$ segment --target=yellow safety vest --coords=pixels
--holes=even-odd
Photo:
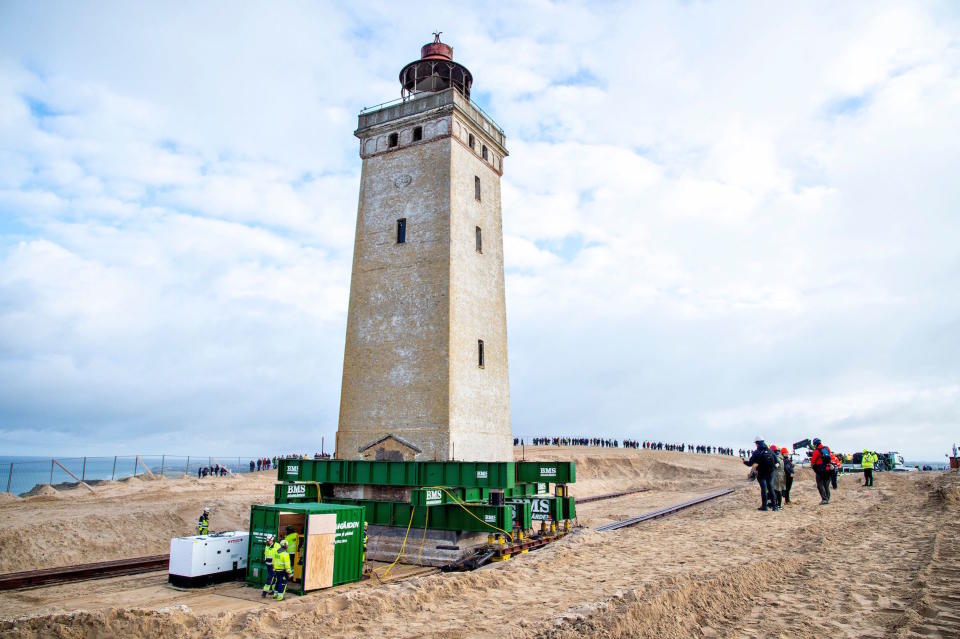
[[[270,565],[274,563],[277,555],[280,549],[280,545],[276,542],[271,546],[266,546],[264,552],[264,560],[266,564]]]
[[[283,571],[290,572],[291,568],[290,558],[288,552],[281,549],[276,555],[274,559],[274,571],[279,572]]]
[[[861,461],[862,468],[869,469],[873,469],[874,465],[878,458],[875,454],[871,453],[864,453],[862,457],[862,463]]]
[[[284,538],[287,542],[288,546],[288,551],[291,556],[295,555],[297,550],[298,546],[299,537],[297,533],[290,533]]]

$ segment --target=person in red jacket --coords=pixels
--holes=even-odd
[[[831,481],[833,477],[833,464],[831,451],[823,444],[819,438],[814,438],[813,443],[815,448],[811,457],[811,465],[815,473],[818,491],[821,496],[821,505],[827,505],[830,501],[830,493]]]

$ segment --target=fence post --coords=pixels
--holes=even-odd
[[[162,455],[161,470],[160,476],[162,477],[164,476],[165,464],[165,455]]]
[[[117,456],[115,456],[112,474],[111,481],[115,481],[115,477],[117,462]]]
[[[6,492],[10,493],[11,489],[12,481],[13,466],[13,462],[11,462],[10,465],[9,473],[8,478],[8,483]]]
[[[135,455],[135,466],[133,476],[136,477],[139,461],[139,455]]]
[[[187,456],[186,465],[185,467],[184,478],[189,474],[189,470],[190,456]]]
[[[51,463],[50,478],[49,484],[52,485],[52,481],[54,468],[54,459],[51,459]]]
[[[86,460],[86,456],[84,456],[83,461],[81,477],[81,481],[85,481],[85,472]]]

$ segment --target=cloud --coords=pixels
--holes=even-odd
[[[502,183],[513,424],[516,435],[606,433],[612,436],[745,445],[759,427],[773,440],[793,442],[815,432],[842,447],[876,446],[938,460],[955,427],[960,275],[960,219],[956,217],[960,95],[958,15],[942,5],[747,6],[547,3],[437,6],[433,16],[475,78],[474,99],[507,130],[509,151]],[[419,14],[376,3],[347,7],[279,3],[270,7],[105,5],[81,9],[65,4],[0,8],[0,401],[0,431],[18,453],[108,453],[107,445],[146,452],[242,454],[316,448],[335,431],[360,164],[352,131],[358,109],[397,97],[396,74],[428,37]]]

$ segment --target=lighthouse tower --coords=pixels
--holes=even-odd
[[[473,77],[467,68],[453,60],[453,47],[440,41],[439,32],[432,43],[422,46],[421,57],[400,71],[401,99],[360,112],[357,131],[362,162],[336,452],[340,459],[512,461],[500,184],[506,150],[504,132],[470,100]]]

